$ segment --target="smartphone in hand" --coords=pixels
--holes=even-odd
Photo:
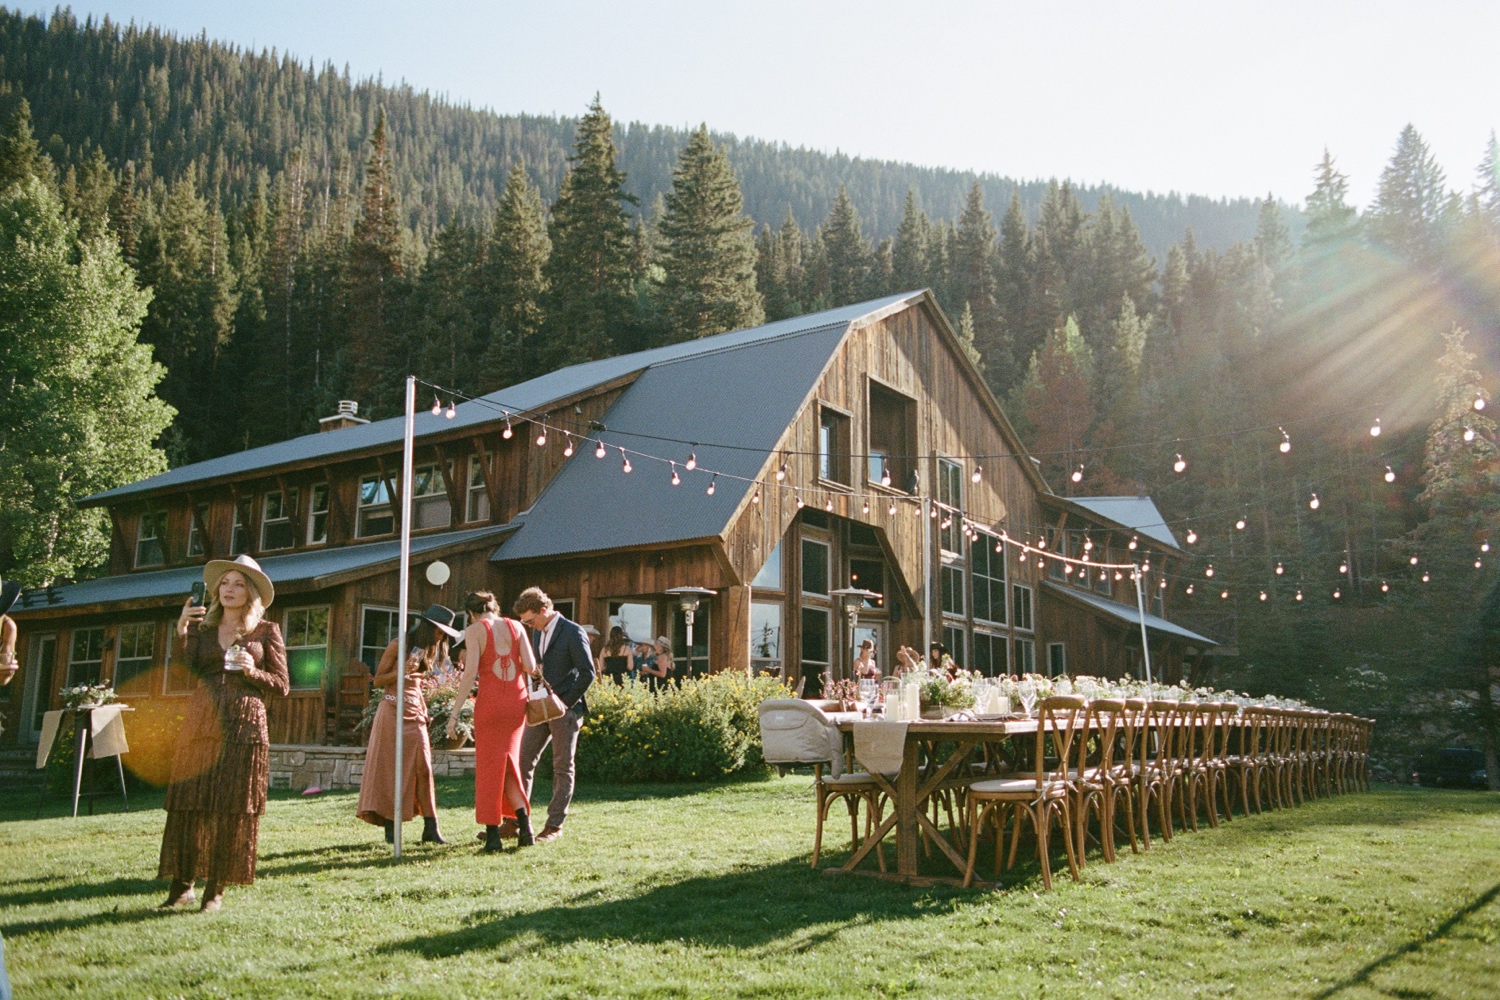
[[[196,607],[200,607],[204,606],[205,602],[206,589],[203,581],[200,580],[193,583],[190,593],[190,605]]]

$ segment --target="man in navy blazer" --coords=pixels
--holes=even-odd
[[[529,587],[520,594],[513,607],[516,617],[530,629],[533,648],[544,678],[568,709],[563,716],[544,725],[525,727],[521,750],[521,775],[524,789],[529,801],[534,772],[541,755],[550,742],[553,747],[553,781],[546,825],[536,837],[538,844],[559,838],[574,791],[576,752],[579,734],[587,708],[584,695],[594,678],[594,663],[587,636],[582,627],[554,610],[551,599],[539,588]]]

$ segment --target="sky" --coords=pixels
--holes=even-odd
[[[500,113],[580,115],[597,90],[616,121],[682,126],[705,122],[715,130],[863,157],[994,173],[1021,179],[1056,177],[1146,191],[1303,201],[1325,146],[1350,179],[1352,200],[1367,206],[1403,125],[1416,125],[1457,190],[1469,191],[1490,132],[1500,126],[1500,93],[1493,76],[1500,3],[1434,0],[1419,3],[1361,0],[1226,2],[906,2],[626,2],[554,0],[544,3],[259,0],[256,4],[168,0],[74,0],[73,12],[141,23],[349,68],[354,77],[378,75]],[[22,4],[19,9],[44,14],[52,4]]]

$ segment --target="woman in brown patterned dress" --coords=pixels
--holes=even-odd
[[[176,628],[184,642],[186,664],[200,680],[186,708],[186,716],[173,756],[158,877],[173,881],[164,908],[193,903],[195,878],[206,879],[202,910],[219,910],[225,885],[252,885],[255,871],[259,819],[265,808],[269,774],[269,750],[265,698],[271,693],[286,695],[289,682],[284,642],[277,624],[262,619],[275,594],[270,580],[252,558],[242,555],[233,560],[212,560],[205,565],[204,579],[211,601],[207,609],[187,599]]]

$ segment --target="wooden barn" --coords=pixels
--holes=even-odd
[[[684,674],[729,669],[780,672],[790,680],[846,674],[859,639],[873,638],[884,670],[893,668],[895,646],[942,640],[961,664],[986,672],[1139,673],[1141,630],[1134,585],[1110,572],[1069,573],[1054,559],[1044,568],[1001,539],[1048,541],[1050,551],[1107,562],[1150,556],[1146,622],[1157,672],[1172,677],[1213,642],[1167,621],[1165,574],[1182,551],[1148,498],[1062,498],[1051,492],[929,292],[919,291],[564,369],[459,405],[453,417],[419,410],[412,510],[413,606],[441,602],[456,608],[471,589],[493,589],[506,605],[527,585],[541,585],[568,616],[605,632],[620,623],[637,642],[668,634]],[[204,560],[249,552],[278,584],[271,616],[286,634],[294,690],[271,707],[273,743],[357,743],[351,725],[365,696],[367,669],[396,629],[401,418],[366,423],[347,405],[315,434],[186,466],[78,501],[107,509],[113,527],[109,576],[26,594],[12,613],[21,627],[20,671],[5,705],[7,739],[32,740],[62,686],[108,679],[128,701],[158,702],[185,697],[191,680],[173,665],[172,623]],[[688,646],[678,587],[708,588]],[[439,560],[452,571],[440,586],[428,582],[424,570]],[[920,497],[935,499],[940,518],[924,515]],[[881,595],[864,599],[839,595],[851,586]],[[858,627],[851,632],[848,602],[858,600]]]

